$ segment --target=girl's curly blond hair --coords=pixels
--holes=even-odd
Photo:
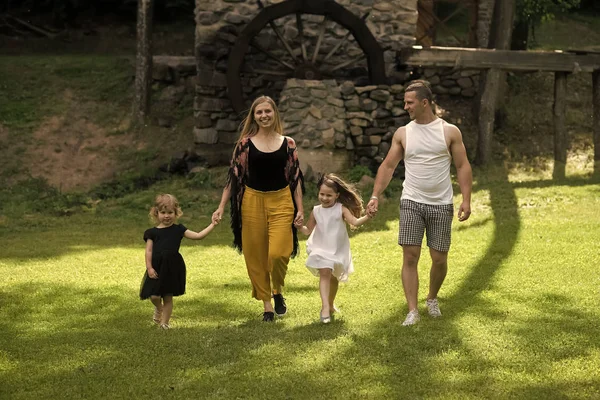
[[[170,194],[159,194],[155,199],[154,205],[150,208],[149,217],[153,223],[159,223],[158,215],[159,211],[167,209],[171,209],[174,211],[176,219],[182,216],[183,212],[180,207],[179,203],[176,197]]]

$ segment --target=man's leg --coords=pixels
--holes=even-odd
[[[448,205],[430,206],[425,207],[426,217],[427,244],[430,250],[430,254],[432,262],[430,273],[430,285],[426,303],[430,317],[441,317],[442,315],[439,309],[437,298],[438,293],[443,283],[447,273],[447,260],[451,242],[451,228],[453,217],[453,204]]]
[[[432,261],[432,264],[430,272],[430,282],[429,293],[426,299],[431,300],[437,298],[438,293],[443,283],[447,273],[447,264],[448,252],[441,252],[434,249],[430,248],[430,253]]]
[[[417,309],[418,288],[419,284],[418,277],[418,270],[417,268],[421,250],[421,246],[403,245],[403,256],[402,277],[402,281],[409,312]]]

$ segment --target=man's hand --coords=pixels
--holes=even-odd
[[[378,199],[375,197],[371,197],[371,198],[367,205],[366,211],[369,218],[374,218],[376,215],[378,211]]]
[[[470,203],[468,202],[462,202],[460,206],[458,212],[458,220],[461,222],[465,221],[470,217],[471,213]]]

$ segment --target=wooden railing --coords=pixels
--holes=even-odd
[[[554,176],[564,176],[567,150],[568,146],[565,125],[567,75],[580,72],[592,73],[594,166],[594,174],[600,174],[600,52],[586,51],[518,51],[487,49],[430,47],[413,46],[399,51],[399,63],[405,65],[416,67],[452,67],[458,69],[500,69],[510,71],[541,71],[554,72],[555,76],[553,116],[554,122],[554,157],[555,161]]]

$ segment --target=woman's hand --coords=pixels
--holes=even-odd
[[[294,220],[294,225],[299,226],[303,226],[304,224],[304,220],[303,211],[298,211]]]
[[[218,225],[220,222],[222,218],[224,212],[224,208],[220,207],[212,214],[212,222],[214,225]]]
[[[147,269],[148,276],[152,279],[158,279],[158,275],[156,271],[151,267]]]

